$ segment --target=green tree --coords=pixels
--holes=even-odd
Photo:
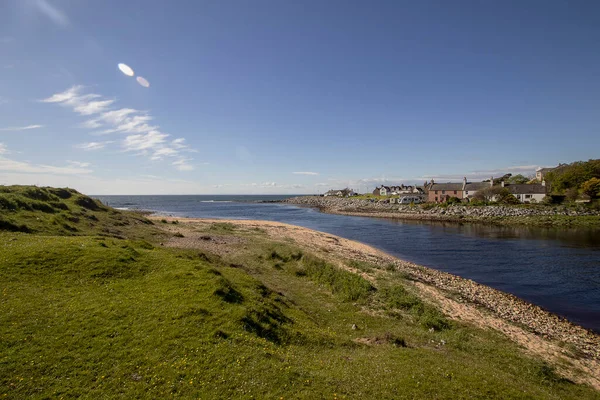
[[[600,159],[594,159],[586,162],[580,161],[569,164],[562,165],[547,174],[545,178],[551,185],[552,191],[555,193],[563,193],[568,189],[573,187],[578,188],[585,182],[593,178],[600,178]]]
[[[517,174],[517,175],[512,176],[508,179],[508,183],[513,184],[524,184],[531,180],[521,174]]]
[[[520,202],[509,190],[505,188],[501,188],[501,189],[496,197],[496,201],[500,204],[520,204]]]
[[[584,182],[581,186],[583,192],[592,198],[593,198],[597,197],[600,193],[600,179],[599,179],[595,177]]]
[[[484,202],[488,202],[495,201],[502,190],[505,189],[500,186],[492,186],[478,191],[473,195],[473,199]]]
[[[577,188],[574,187],[567,189],[566,192],[565,192],[567,200],[571,201],[575,201],[579,196],[579,191]]]

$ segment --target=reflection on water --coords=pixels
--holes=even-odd
[[[600,247],[600,230],[585,228],[555,228],[539,227],[517,226],[497,226],[482,224],[468,224],[455,222],[421,221],[391,221],[401,225],[409,224],[424,225],[437,229],[440,228],[446,232],[453,234],[455,233],[472,236],[495,239],[521,239],[546,240],[559,241],[564,245],[568,244],[577,247]]]
[[[264,199],[259,196],[102,196],[101,200],[115,207],[141,208],[184,217],[248,219],[256,219],[278,221],[323,231],[372,245],[400,258],[433,268],[455,274],[515,295],[582,325],[600,332],[600,231],[581,229],[558,229],[523,227],[503,227],[442,222],[403,221],[324,214],[313,209],[281,204],[263,204],[246,202],[260,200],[277,200],[272,197]]]

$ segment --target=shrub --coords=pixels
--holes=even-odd
[[[461,202],[461,200],[457,197],[449,197],[446,202],[446,204],[451,205],[456,204],[460,204]]]
[[[594,177],[584,182],[581,186],[583,193],[584,193],[592,198],[594,198],[600,195],[600,179]]]
[[[436,207],[436,203],[429,202],[431,203],[424,203],[420,206],[422,210],[428,210],[433,208]]]

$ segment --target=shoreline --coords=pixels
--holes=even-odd
[[[456,205],[445,207],[437,205],[430,208],[423,208],[421,204],[413,206],[392,204],[385,202],[372,202],[362,199],[310,196],[303,196],[285,199],[279,203],[317,209],[323,213],[351,216],[413,221],[434,222],[469,223],[502,226],[522,226],[554,228],[583,228],[600,230],[600,212],[582,208],[575,210],[564,207],[543,208],[524,206],[474,206]]]
[[[291,240],[300,246],[316,253],[340,265],[339,258],[365,261],[380,266],[383,272],[385,266],[394,265],[394,270],[407,276],[421,295],[438,304],[444,313],[454,319],[472,324],[484,329],[495,329],[521,345],[529,352],[538,355],[555,365],[565,360],[588,373],[590,377],[584,381],[600,390],[600,335],[512,295],[455,275],[419,265],[399,259],[368,245],[326,233],[284,223],[268,221],[220,219],[182,218],[151,215],[150,219],[157,221],[164,219],[170,222],[176,220],[181,224],[167,226],[168,230],[177,232],[188,225],[200,224],[227,223],[240,227],[263,230],[274,241]],[[569,379],[580,380],[580,377],[567,375]]]

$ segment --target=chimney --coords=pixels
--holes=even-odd
[[[466,187],[467,181],[466,176],[465,178],[464,176],[463,181],[462,189],[464,192]]]
[[[494,181],[493,177],[494,176],[490,177],[490,186],[493,187]]]

